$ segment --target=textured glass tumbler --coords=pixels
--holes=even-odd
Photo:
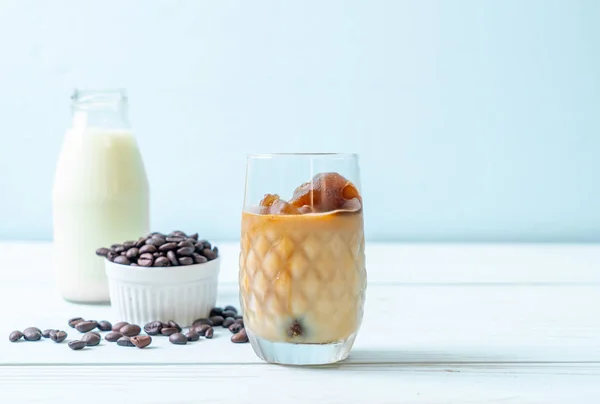
[[[363,213],[357,156],[344,154],[271,154],[248,156],[245,195],[242,223],[239,280],[241,305],[243,309],[245,327],[253,349],[260,358],[268,362],[295,365],[317,365],[337,362],[346,358],[353,344],[362,321],[366,286]]]

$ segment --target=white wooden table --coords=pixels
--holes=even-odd
[[[183,346],[170,345],[166,338],[155,338],[151,349],[123,348],[103,341],[101,346],[75,351],[50,341],[9,343],[9,331],[33,326],[65,329],[72,337],[79,333],[65,325],[69,317],[116,321],[109,306],[70,305],[59,298],[52,286],[51,246],[47,244],[2,243],[0,247],[0,403],[78,403],[105,402],[130,403],[394,403],[600,403],[600,245],[412,245],[370,244],[367,248],[368,291],[364,323],[349,360],[337,365],[308,368],[286,367],[263,363],[255,356],[249,344],[236,345],[229,342],[230,333],[221,331],[214,338]],[[237,244],[219,244],[223,260],[218,305],[237,304]]]

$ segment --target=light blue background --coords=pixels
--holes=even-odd
[[[137,133],[151,183],[153,229],[194,229],[210,239],[237,239],[244,181],[244,155],[249,152],[333,151],[358,152],[361,156],[367,235],[370,240],[600,241],[600,1],[549,0],[465,1],[193,1],[34,1],[0,0],[0,239],[51,239],[51,191],[54,167],[69,114],[69,98],[72,87],[127,87],[131,104],[130,116]]]

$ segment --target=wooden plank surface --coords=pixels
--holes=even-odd
[[[59,327],[67,329],[71,337],[79,333],[65,325],[68,318],[75,316],[116,321],[108,306],[75,305],[62,301],[53,290],[49,265],[49,246],[44,244],[0,244],[0,256],[11,256],[0,274],[0,304],[4,307],[0,331],[5,336],[0,345],[0,404],[19,396],[19,402],[103,402],[107,400],[85,393],[99,388],[124,395],[132,403],[198,402],[199,390],[204,401],[214,403],[272,401],[297,403],[464,403],[497,402],[522,403],[600,402],[600,247],[592,245],[542,246],[415,246],[369,245],[370,254],[379,257],[371,260],[364,324],[349,359],[339,365],[310,368],[285,367],[266,364],[257,359],[249,345],[232,345],[229,331],[219,330],[215,338],[184,346],[174,346],[158,336],[152,349],[142,350],[124,348],[103,342],[103,346],[76,351],[50,341],[10,344],[7,339],[9,331],[34,325],[42,328]],[[234,280],[236,246],[225,244],[221,249],[224,259],[218,304],[237,303],[237,287]]]

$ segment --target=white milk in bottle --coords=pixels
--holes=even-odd
[[[148,183],[142,158],[127,119],[127,101],[124,91],[75,91],[72,98],[73,117],[72,124],[66,133],[56,170],[53,193],[54,263],[57,286],[62,297],[70,301],[86,303],[109,303],[109,293],[103,259],[95,254],[96,249],[129,240],[133,241],[149,232],[149,196]]]

